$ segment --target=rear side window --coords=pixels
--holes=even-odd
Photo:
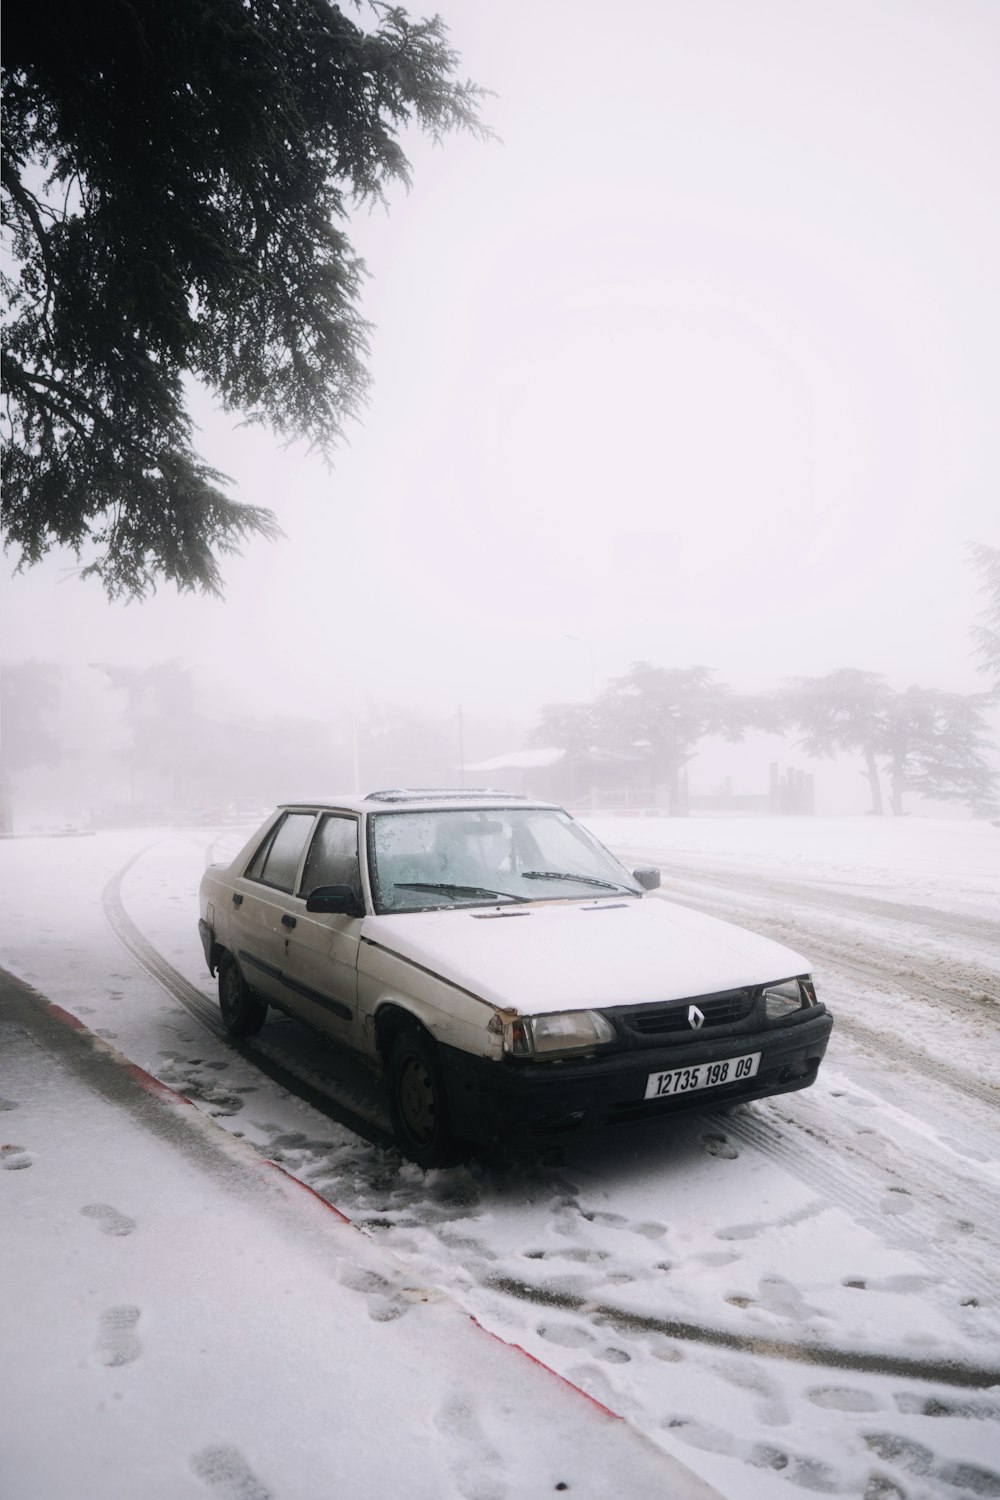
[[[330,885],[345,885],[360,893],[358,826],[356,819],[337,815],[322,817],[312,842],[306,862],[301,885],[301,894],[306,896],[318,887]]]
[[[271,838],[261,847],[246,873],[248,878],[290,893],[293,889],[295,877],[306,840],[314,822],[313,813],[288,813],[278,825]]]

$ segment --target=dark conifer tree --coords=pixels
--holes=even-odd
[[[400,135],[411,124],[434,136],[462,127],[478,130],[479,89],[455,79],[457,60],[440,19],[413,22],[397,7],[372,6],[373,29],[367,32],[328,0],[93,0],[83,5],[10,0],[4,9],[3,188],[8,326],[3,361],[6,544],[29,566],[57,544],[96,553],[83,571],[99,575],[109,596],[141,597],[163,579],[182,589],[220,590],[218,559],[252,534],[277,534],[270,511],[236,502],[194,450],[184,380],[193,375],[216,393],[224,408],[270,426],[282,439],[302,439],[328,458],[366,398],[367,327],[358,304],[364,269],[344,230],[351,205],[380,198],[390,181],[409,181]]]

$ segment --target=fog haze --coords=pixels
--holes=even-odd
[[[483,111],[500,140],[409,141],[414,189],[394,194],[389,213],[357,211],[350,232],[370,271],[363,311],[372,322],[372,404],[333,469],[217,411],[207,393],[193,393],[201,457],[233,478],[239,499],[272,507],[286,537],[224,562],[226,600],[180,597],[166,587],[145,604],[109,604],[68,553],[3,583],[3,658],[60,661],[84,675],[92,661],[137,665],[176,658],[195,670],[216,701],[259,713],[347,719],[390,703],[488,729],[471,748],[480,757],[517,748],[545,702],[585,700],[639,658],[670,667],[704,663],[741,691],[857,665],[891,680],[971,693],[985,686],[969,655],[968,631],[979,605],[966,543],[1000,544],[997,446],[1000,230],[995,165],[1000,126],[1000,15],[992,3],[867,0],[667,0],[625,7],[442,0],[463,73],[496,92]]]

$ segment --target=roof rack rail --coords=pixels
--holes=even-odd
[[[434,800],[466,800],[470,798],[487,797],[514,800],[526,800],[522,794],[494,788],[452,788],[397,788],[371,792],[365,795],[365,801],[400,802]]]

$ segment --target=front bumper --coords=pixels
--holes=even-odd
[[[640,1048],[577,1061],[490,1060],[442,1046],[439,1050],[455,1132],[461,1138],[484,1144],[512,1138],[547,1135],[675,1114],[733,1102],[761,1098],[805,1088],[815,1080],[833,1026],[833,1016],[824,1011],[806,1021],[700,1042],[696,1045]],[[758,1051],[762,1054],[757,1074],[752,1079],[665,1098],[646,1100],[644,1096],[648,1075],[670,1069],[722,1061]]]

